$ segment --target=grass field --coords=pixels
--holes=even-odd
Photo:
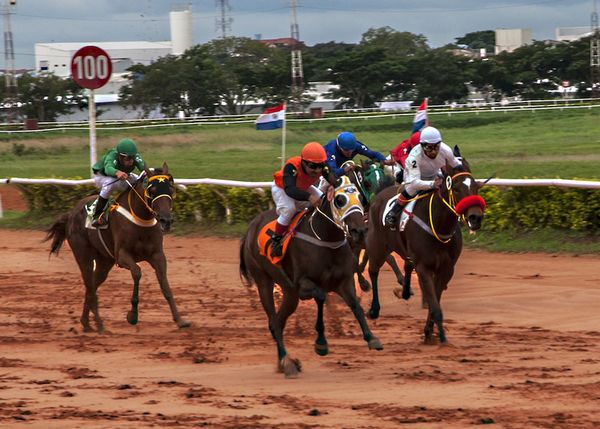
[[[467,114],[430,117],[432,124],[440,129],[446,143],[452,146],[458,143],[464,156],[469,159],[477,178],[483,178],[494,174],[500,178],[531,178],[600,179],[600,110],[577,109],[528,112]],[[98,157],[123,137],[132,137],[137,143],[141,153],[150,165],[159,165],[166,160],[176,178],[199,178],[206,177],[226,179],[260,181],[271,180],[273,172],[280,166],[281,144],[281,130],[267,131],[256,131],[251,123],[234,125],[205,125],[117,131],[98,130]],[[89,177],[89,137],[86,131],[56,132],[34,134],[0,135],[0,177],[24,177],[31,178],[54,177],[64,178]],[[343,130],[353,131],[361,141],[371,148],[386,153],[410,134],[411,118],[407,117],[311,122],[288,122],[286,137],[286,158],[297,154],[307,141],[317,141],[324,144]]]
[[[499,178],[552,178],[600,180],[600,110],[573,109],[529,112],[467,114],[430,117],[432,124],[440,129],[447,144],[460,146],[463,155],[468,158],[477,179],[494,175]],[[167,161],[175,178],[212,178],[255,181],[269,181],[281,162],[281,130],[256,131],[252,124],[192,126],[116,131],[98,130],[98,156],[124,136],[135,139],[143,156],[152,167]],[[12,135],[0,134],[0,178],[11,177],[42,178],[89,178],[89,137],[86,131],[44,133]],[[325,143],[344,130],[352,131],[371,148],[386,153],[410,134],[412,117],[312,122],[289,122],[287,130],[287,157],[298,154],[302,146],[310,140]],[[485,224],[483,230],[475,236],[464,237],[468,246],[500,251],[532,251],[582,253],[600,253],[600,241],[596,235],[588,236],[572,233],[541,230],[526,234],[485,232]],[[12,215],[0,222],[0,226],[13,227],[18,226],[35,227],[40,225],[40,219],[28,219]],[[223,235],[240,235],[240,226],[220,225],[200,232]],[[180,225],[174,233],[199,232],[194,227]]]

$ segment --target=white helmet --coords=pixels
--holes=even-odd
[[[441,133],[435,128],[430,126],[426,126],[421,132],[420,137],[420,143],[431,144],[436,144],[442,141]]]

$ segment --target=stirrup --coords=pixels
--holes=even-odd
[[[95,228],[101,227],[105,225],[107,223],[100,217],[98,218],[93,219],[90,225]]]

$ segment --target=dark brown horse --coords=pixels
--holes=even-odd
[[[332,218],[331,205],[325,198],[320,207],[307,214],[296,229],[295,236],[290,243],[284,258],[279,266],[275,266],[260,254],[257,239],[260,229],[277,216],[274,210],[264,212],[256,217],[250,224],[247,231],[240,244],[240,275],[247,285],[256,284],[263,307],[267,315],[269,330],[277,345],[278,369],[288,377],[296,377],[300,369],[300,362],[290,357],[284,345],[283,334],[287,319],[296,309],[300,300],[313,299],[317,302],[317,311],[315,351],[320,355],[326,355],[328,351],[328,344],[325,336],[323,318],[323,306],[328,292],[336,292],[352,310],[361,327],[364,339],[368,344],[369,349],[381,350],[383,347],[378,338],[371,333],[362,308],[359,303],[355,293],[353,277],[356,261],[347,242],[344,230]],[[275,283],[280,284],[283,296],[280,306],[276,309],[273,295]]]
[[[397,193],[397,187],[388,188],[377,195],[370,209],[370,223],[366,246],[366,250],[370,257],[369,270],[373,291],[373,298],[369,314],[374,318],[379,316],[380,306],[378,296],[378,274],[383,263],[391,252],[396,252],[416,270],[428,309],[428,316],[424,331],[424,339],[427,344],[435,343],[433,336],[433,324],[437,326],[440,343],[445,343],[446,339],[440,302],[442,293],[446,288],[454,273],[454,268],[462,249],[462,238],[460,226],[458,222],[460,216],[465,217],[469,230],[476,231],[481,227],[485,202],[477,195],[480,187],[471,174],[468,162],[463,158],[464,172],[447,167],[446,185],[438,191],[425,194],[415,202],[412,212],[404,229],[400,228],[394,231],[383,224],[384,211],[389,202]],[[402,297],[407,300],[410,296],[410,288],[405,286]],[[459,149],[455,146],[455,155],[460,156]]]
[[[361,159],[361,164],[357,165],[352,161],[346,161],[353,165],[354,169],[347,173],[347,177],[356,185],[359,190],[361,197],[361,201],[367,214],[371,203],[377,193],[386,188],[394,184],[394,178],[385,174],[383,169],[377,166],[371,161],[366,162]],[[367,291],[371,289],[371,285],[365,278],[363,273],[369,258],[368,253],[365,251],[356,271],[360,286],[363,291]],[[410,277],[406,278],[402,273],[391,253],[386,259],[386,261],[393,271],[399,284],[404,285],[407,281],[410,285]],[[366,236],[359,236],[359,239],[351,239],[351,247],[358,261],[359,260],[361,251],[365,249],[366,245]]]
[[[151,172],[148,168],[136,183],[130,184],[130,188],[117,196],[116,201],[118,208],[111,212],[108,227],[104,229],[86,228],[86,216],[85,205],[96,197],[89,197],[82,200],[70,212],[63,215],[47,230],[46,241],[52,239],[51,253],[58,253],[65,239],[68,241],[80,270],[86,289],[81,322],[85,331],[92,331],[89,319],[89,311],[93,313],[98,332],[103,332],[105,328],[99,313],[97,291],[114,265],[130,270],[134,284],[131,302],[132,306],[127,316],[128,323],[135,325],[138,320],[139,285],[141,277],[141,270],[137,262],[147,261],[154,269],[162,291],[169,304],[174,321],[180,328],[190,326],[190,323],[182,319],[177,309],[167,278],[167,263],[163,248],[163,231],[170,230],[171,220],[172,199],[174,192],[174,180],[168,172],[168,167],[165,162],[162,168]]]

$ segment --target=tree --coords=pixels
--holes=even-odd
[[[495,31],[491,30],[487,30],[483,31],[479,31],[473,32],[468,33],[461,37],[455,38],[456,44],[460,45],[464,45],[471,49],[476,50],[483,48],[485,48],[487,53],[493,53],[495,50]]]
[[[37,76],[27,73],[18,78],[17,83],[19,98],[22,103],[20,109],[23,116],[27,118],[36,118],[40,121],[55,121],[58,116],[72,112],[74,108],[82,106],[84,102],[83,90],[71,79],[63,79],[52,74],[42,74]]]

